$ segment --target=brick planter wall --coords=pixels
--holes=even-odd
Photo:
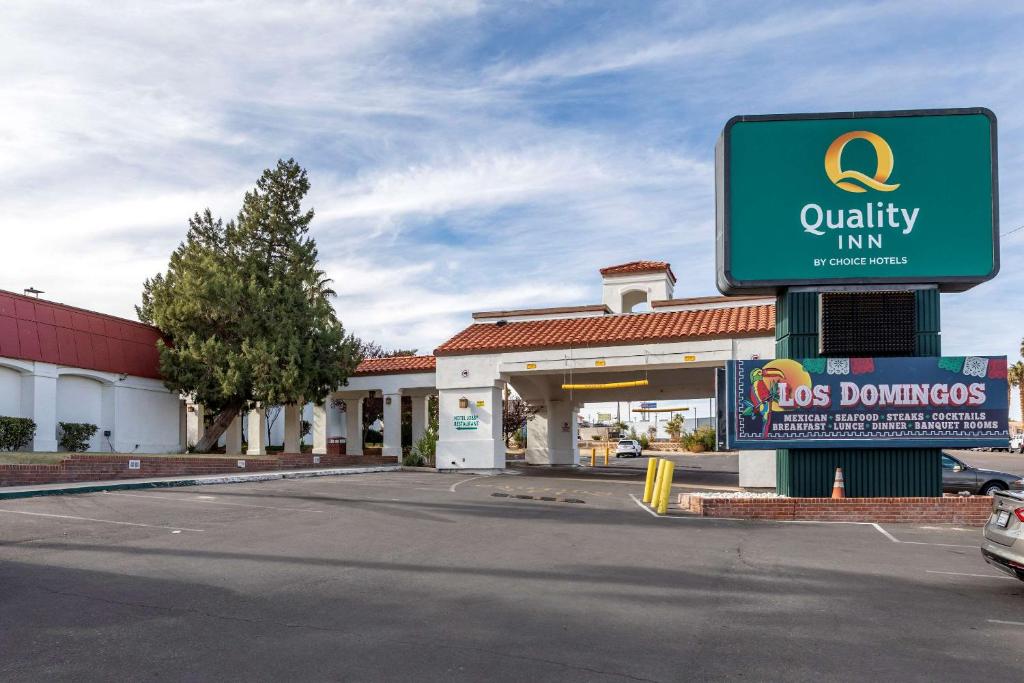
[[[396,457],[332,455],[319,455],[320,463],[314,464],[312,454],[287,454],[253,457],[248,456],[194,457],[183,455],[179,457],[159,456],[103,454],[91,455],[72,454],[60,463],[47,465],[27,464],[0,464],[0,486],[11,486],[66,482],[76,482],[153,477],[189,476],[234,473],[272,471],[290,469],[389,464],[396,464]],[[141,469],[136,470],[129,469],[129,460],[140,460]],[[245,468],[238,467],[238,460],[245,460]]]
[[[827,498],[710,498],[680,493],[679,506],[682,510],[706,517],[776,520],[830,521],[889,523],[946,523],[980,527],[986,523],[991,513],[992,498],[985,496],[960,497],[956,496],[904,498],[850,498],[835,500]]]

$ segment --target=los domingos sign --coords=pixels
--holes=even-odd
[[[726,370],[727,442],[731,448],[748,449],[889,446],[921,447],[1006,446],[1008,439],[1008,407],[1007,362],[1005,357],[940,357],[778,359],[728,362]]]
[[[987,109],[975,108],[889,112],[738,116],[728,121],[716,148],[718,288],[724,293],[773,292],[787,286],[861,284],[938,284],[943,291],[961,291],[995,276],[999,268],[996,156],[996,117]]]

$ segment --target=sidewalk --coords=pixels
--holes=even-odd
[[[295,470],[283,470],[243,474],[228,474],[150,478],[81,482],[53,483],[38,485],[2,487],[0,491],[0,500],[40,496],[98,492],[103,491],[209,485],[329,476],[336,476],[383,472],[394,472],[402,470],[399,465],[362,466]]]

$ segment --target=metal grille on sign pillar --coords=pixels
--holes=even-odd
[[[874,292],[821,292],[820,297],[820,319],[819,353],[826,357],[914,356],[916,336],[915,295],[913,291],[878,291]]]

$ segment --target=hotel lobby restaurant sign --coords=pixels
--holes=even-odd
[[[739,116],[728,121],[716,148],[716,188],[718,287],[723,293],[774,292],[787,286],[861,284],[938,284],[943,291],[961,291],[995,276],[998,270],[996,119],[988,109],[975,108],[889,112]]]
[[[1005,357],[882,357],[876,358],[783,359],[730,361],[726,367],[727,444],[732,449],[812,448],[1007,446],[1008,438],[1007,362]]]

